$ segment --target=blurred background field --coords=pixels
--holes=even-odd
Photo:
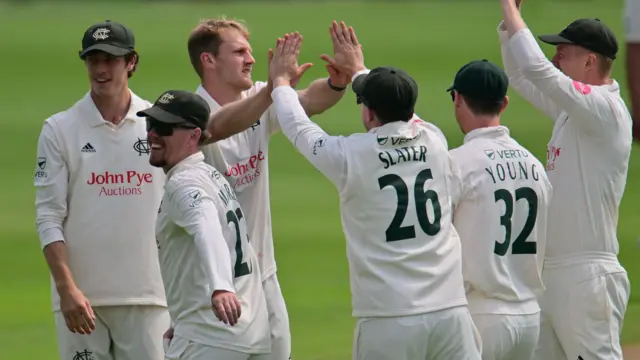
[[[453,117],[450,97],[445,91],[458,68],[470,60],[485,58],[501,64],[496,29],[501,17],[498,0],[403,1],[306,1],[208,1],[190,2],[116,1],[40,2],[28,1],[0,2],[0,49],[3,58],[0,70],[0,121],[3,127],[0,155],[2,186],[0,193],[0,302],[0,359],[58,359],[50,305],[48,273],[35,232],[32,177],[36,161],[36,141],[45,118],[70,106],[88,90],[85,69],[77,56],[83,31],[93,23],[109,19],[122,22],[134,29],[141,58],[139,68],[129,84],[134,91],[151,101],[168,88],[195,90],[199,82],[189,63],[186,48],[187,35],[200,19],[224,15],[245,20],[250,26],[255,57],[254,80],[266,79],[266,51],[282,33],[299,30],[305,37],[301,62],[315,62],[302,84],[325,75],[319,55],[332,51],[327,29],[332,20],[343,20],[354,26],[364,47],[367,66],[394,65],[409,71],[420,84],[418,114],[441,127],[453,148],[461,144],[462,136]],[[279,277],[290,313],[293,336],[293,359],[350,359],[353,327],[344,239],[339,219],[338,196],[331,184],[312,168],[280,133],[271,143],[271,198]],[[556,32],[578,17],[598,17],[612,27],[623,47],[622,0],[534,0],[525,2],[524,16],[534,33]],[[640,275],[638,244],[640,233],[640,171],[639,146],[635,145],[631,160],[627,188],[620,215],[620,260],[629,272],[633,288]],[[543,161],[552,123],[512,92],[512,101],[503,119],[515,137]],[[337,106],[314,119],[332,134],[347,134],[363,130],[354,96],[349,92]],[[625,343],[640,342],[640,296],[633,289],[622,336]],[[623,48],[615,67],[615,76],[627,97]],[[543,47],[549,56],[554,49]]]

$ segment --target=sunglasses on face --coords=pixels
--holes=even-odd
[[[451,90],[450,93],[450,94],[452,101],[455,101],[455,90]]]
[[[174,130],[178,128],[187,129],[195,129],[196,127],[192,125],[184,123],[185,124],[173,124],[161,122],[152,118],[146,118],[146,129],[148,133],[153,130],[160,136],[169,136],[173,135]]]

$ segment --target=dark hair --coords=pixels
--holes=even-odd
[[[504,100],[490,101],[484,100],[480,100],[466,97],[463,95],[461,95],[463,99],[473,114],[478,115],[498,115],[504,105]]]
[[[133,69],[128,72],[128,78],[131,78],[136,70],[139,62],[139,54],[135,51],[132,52],[124,56],[126,64],[129,64],[135,55],[135,61]]]

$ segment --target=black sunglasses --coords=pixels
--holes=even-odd
[[[146,117],[146,129],[148,133],[153,130],[160,136],[171,136],[176,128],[191,129],[195,129],[196,126],[187,123],[177,124],[165,123],[152,118]]]
[[[453,89],[449,91],[452,101],[456,102],[455,101],[455,90]]]

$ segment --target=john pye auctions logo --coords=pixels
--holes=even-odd
[[[133,170],[129,170],[124,172],[116,172],[112,173],[108,171],[101,173],[92,172],[86,182],[87,185],[97,185],[101,186],[99,196],[123,196],[142,195],[142,186],[145,184],[151,184],[153,181],[153,175],[150,173],[143,173]],[[104,186],[106,185],[117,185],[115,186]]]
[[[233,187],[237,190],[252,183],[260,174],[260,170],[259,166],[260,162],[265,160],[265,157],[262,151],[259,151],[257,155],[252,155],[247,160],[241,161],[230,167],[224,172],[225,177],[230,177],[235,179],[231,182]]]

